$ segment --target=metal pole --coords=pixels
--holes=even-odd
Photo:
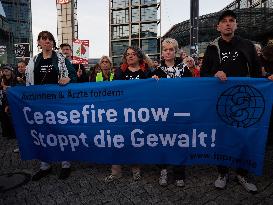
[[[197,58],[198,56],[198,30],[199,12],[199,0],[191,0],[190,5],[190,55],[193,57]]]

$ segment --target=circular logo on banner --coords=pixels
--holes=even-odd
[[[251,126],[255,124],[260,120],[263,115],[265,108],[265,101],[263,96],[260,91],[253,87],[248,85],[238,85],[228,89],[222,93],[218,100],[217,105],[217,112],[220,118],[227,124],[233,126],[246,128]]]

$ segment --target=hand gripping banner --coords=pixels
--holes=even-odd
[[[10,88],[8,92],[8,97],[21,153],[22,160],[39,159],[45,161],[73,160],[112,164],[183,164],[187,165],[200,164],[223,165],[236,168],[243,168],[257,174],[262,174],[265,147],[273,98],[273,83],[266,79],[236,78],[229,78],[226,82],[222,82],[215,78],[184,78],[182,79],[154,79],[75,84],[70,84],[65,86],[53,85],[33,86],[25,87],[21,86]]]

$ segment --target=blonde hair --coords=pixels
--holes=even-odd
[[[154,63],[152,59],[146,54],[144,58],[144,62],[149,66],[147,67],[153,68],[154,67]]]
[[[111,58],[108,56],[104,55],[100,58],[99,62],[99,66],[105,58],[106,59],[108,60],[110,64],[110,69],[111,67],[112,69],[113,65]]]
[[[260,44],[256,43],[257,44],[253,44],[255,45],[255,49],[260,49],[261,50],[262,49]]]
[[[164,47],[164,45],[168,44],[172,44],[174,48],[176,53],[177,53],[178,49],[178,43],[175,39],[171,38],[167,38],[163,40],[165,41],[162,42],[162,47]]]
[[[195,67],[195,61],[192,57],[188,56],[184,58],[183,63],[187,64],[187,61],[191,60],[191,62],[192,60]]]

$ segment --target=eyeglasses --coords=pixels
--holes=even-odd
[[[52,41],[54,40],[50,37],[46,36],[42,36],[41,38],[42,40],[46,40],[49,39],[47,40]]]
[[[109,63],[109,61],[105,60],[103,61],[100,62],[102,63]]]
[[[138,54],[136,53],[126,53],[126,57],[131,56],[129,55],[135,56]]]

